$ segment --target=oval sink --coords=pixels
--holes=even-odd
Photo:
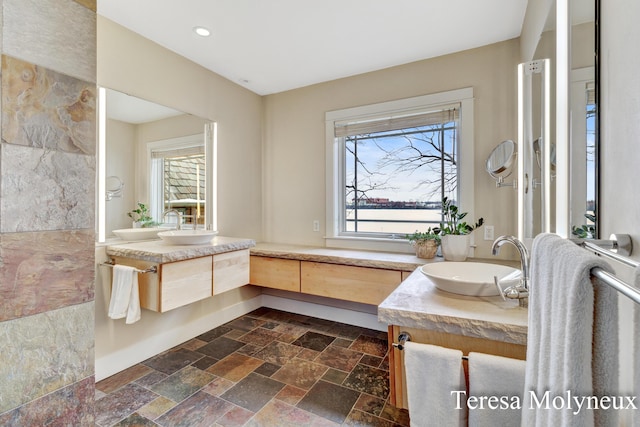
[[[144,240],[157,239],[158,233],[164,229],[155,227],[153,228],[133,228],[125,229],[113,230],[113,234],[120,238],[124,240],[133,241]]]
[[[196,229],[198,230],[179,230],[163,231],[158,233],[158,237],[169,244],[176,245],[199,245],[208,244],[218,232],[216,231]]]
[[[510,267],[496,264],[472,262],[442,262],[423,265],[420,269],[422,273],[432,280],[437,288],[449,292],[462,295],[473,296],[495,296],[500,294],[495,286],[493,277],[497,276],[502,288],[517,284],[521,276],[521,270]]]

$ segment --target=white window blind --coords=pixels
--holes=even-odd
[[[460,111],[459,104],[452,106],[447,106],[440,110],[409,115],[403,115],[358,121],[342,122],[335,122],[335,126],[334,131],[335,137],[345,137],[367,133],[382,132],[451,122],[459,120]]]

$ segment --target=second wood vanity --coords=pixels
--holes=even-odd
[[[470,351],[519,359],[525,359],[526,351],[528,312],[526,308],[519,307],[516,301],[504,301],[499,297],[472,297],[453,294],[437,289],[431,280],[416,270],[378,306],[378,320],[388,324],[390,379],[390,402],[397,407],[407,408],[406,385],[404,365],[404,351],[392,346],[398,339],[401,332],[409,333],[413,342],[457,349],[467,356]]]
[[[251,250],[251,268],[250,283],[259,286],[373,305],[378,305],[417,267],[425,262],[412,255],[350,250],[271,244],[261,243]]]
[[[113,245],[106,247],[106,253],[118,264],[131,266],[141,269],[156,268],[156,272],[139,274],[140,303],[142,308],[162,313],[227,291],[249,283],[249,248],[255,245],[254,240],[216,236],[208,245],[169,245],[159,240]]]

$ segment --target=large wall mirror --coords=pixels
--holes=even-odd
[[[215,228],[215,171],[216,133],[215,124],[208,120],[113,90],[101,87],[100,91],[97,222],[98,242],[113,237],[113,230],[134,228],[133,219],[127,213],[139,207],[138,203],[143,203],[154,226],[175,224],[178,215],[163,215],[169,210],[180,212],[184,227]]]
[[[598,197],[598,130],[596,46],[596,0],[569,0],[570,20],[569,99],[570,132],[569,153],[569,194],[568,209],[569,237],[597,238]],[[525,238],[532,238],[540,232],[556,230],[555,205],[556,197],[566,197],[556,192],[555,124],[556,104],[551,101],[549,119],[549,144],[545,144],[544,134],[536,124],[524,140],[529,147],[531,174],[528,178],[529,190],[533,196],[525,205],[525,211],[530,215],[528,233],[523,234]],[[551,71],[549,75],[550,99],[556,99],[556,47],[557,37],[556,6],[554,1],[550,8],[544,31],[541,36],[534,55],[534,61],[548,59]],[[540,166],[543,147],[548,148],[549,158],[550,182],[548,187],[549,201],[547,205],[551,214],[546,217],[549,222],[549,228],[544,228],[544,178],[541,173],[544,168]],[[539,99],[533,99],[531,109],[532,123],[540,123],[543,110]],[[534,81],[533,94],[542,93],[541,84]]]

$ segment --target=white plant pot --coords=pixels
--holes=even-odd
[[[468,256],[470,245],[470,235],[446,235],[441,237],[441,246],[443,258],[447,261],[465,261]]]

